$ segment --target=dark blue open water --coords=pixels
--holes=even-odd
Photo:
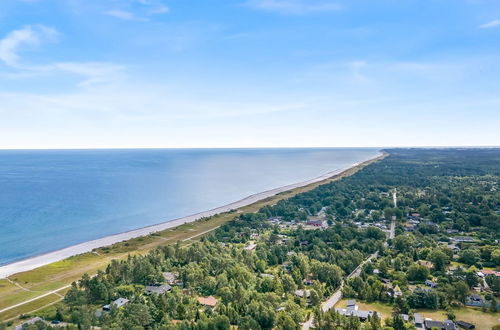
[[[377,154],[377,149],[155,149],[149,150],[59,150],[27,151],[0,151],[0,264],[4,264],[86,241],[200,212],[238,200],[252,194],[293,183],[304,181],[369,158]]]

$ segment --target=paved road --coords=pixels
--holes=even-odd
[[[324,313],[334,307],[342,298],[342,289],[344,285],[345,281],[342,282],[340,286],[326,301],[322,303],[321,308]],[[347,277],[347,279],[358,277],[361,273],[363,266],[368,262],[374,258],[378,257],[378,251],[371,255],[366,259],[352,272]],[[313,327],[314,319],[312,315],[309,320],[302,324],[302,330],[308,330]]]
[[[391,222],[389,235],[389,239],[394,239],[395,235],[396,220],[392,220]]]
[[[393,198],[394,208],[397,208],[397,189],[395,188],[393,192]]]
[[[389,239],[394,239],[395,235],[396,220],[392,219],[391,222],[390,230],[389,235]],[[397,191],[395,187],[393,194],[393,198],[394,208],[397,208]]]

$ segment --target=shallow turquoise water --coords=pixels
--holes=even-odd
[[[369,158],[377,154],[377,149],[156,149],[146,150],[72,150],[0,151],[0,264],[4,264],[86,241],[150,225],[207,210],[235,201],[255,193],[293,183],[304,181]]]

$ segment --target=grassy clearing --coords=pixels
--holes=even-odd
[[[500,313],[490,313],[482,312],[480,308],[463,307],[461,308],[454,308],[453,310],[456,316],[456,320],[462,320],[476,325],[476,329],[490,329],[495,325],[500,324]],[[360,310],[366,310],[377,311],[381,316],[383,320],[392,316],[392,306],[380,302],[366,303],[356,300]],[[439,310],[440,311],[425,309],[418,309],[414,311],[423,315],[423,317],[435,320],[443,321],[447,319],[446,312]],[[347,299],[343,299],[334,307],[339,308],[346,308]]]
[[[272,205],[283,199],[289,198],[300,193],[311,190],[322,184],[329,183],[354,174],[362,168],[386,156],[386,154],[376,159],[365,162],[338,175],[320,182],[315,183],[278,194],[231,212],[219,214],[207,219],[202,219],[192,223],[186,224],[149,235],[132,239],[97,249],[92,252],[71,257],[33,270],[12,275],[9,278],[26,288],[35,292],[27,292],[18,288],[3,279],[0,284],[5,285],[0,287],[1,304],[0,309],[22,302],[41,294],[60,288],[77,280],[85,273],[92,274],[104,269],[113,259],[125,259],[130,255],[145,254],[157,247],[175,243],[189,244],[186,240],[198,240],[203,234],[220,226],[234,218],[237,214],[255,212],[265,205]],[[0,322],[17,315],[30,313],[35,309],[42,307],[44,303],[49,304],[58,296],[51,295],[0,314]]]
[[[380,315],[382,319],[385,319],[392,316],[392,306],[378,302],[368,303],[364,303],[358,300],[356,300],[356,304],[358,305],[359,309],[360,310],[364,310],[377,311]],[[345,310],[347,303],[347,299],[341,299],[335,306],[335,308],[344,308]]]
[[[500,320],[500,313],[490,313],[482,312],[481,309],[468,307],[464,307],[460,308],[453,309],[456,316],[456,320],[460,320],[475,324],[477,329],[490,329],[496,325],[500,325],[499,318]],[[446,313],[442,311],[424,310],[417,311],[422,314],[424,317],[442,321],[447,319]]]
[[[0,318],[5,321],[16,318],[20,315],[30,313],[44,307],[57,302],[62,298],[54,294],[52,294],[34,301],[10,310],[0,313]]]

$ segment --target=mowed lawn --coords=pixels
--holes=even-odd
[[[480,308],[463,307],[453,309],[456,316],[456,320],[459,320],[471,323],[476,325],[476,329],[490,329],[496,325],[500,325],[500,313],[496,313],[482,312]],[[369,310],[378,312],[383,320],[392,316],[392,306],[380,302],[366,303],[356,300],[359,310]],[[438,311],[426,309],[418,309],[414,311],[423,315],[423,317],[435,320],[443,321],[447,319],[447,314],[443,311]],[[346,308],[347,299],[343,299],[334,307],[339,308]]]

